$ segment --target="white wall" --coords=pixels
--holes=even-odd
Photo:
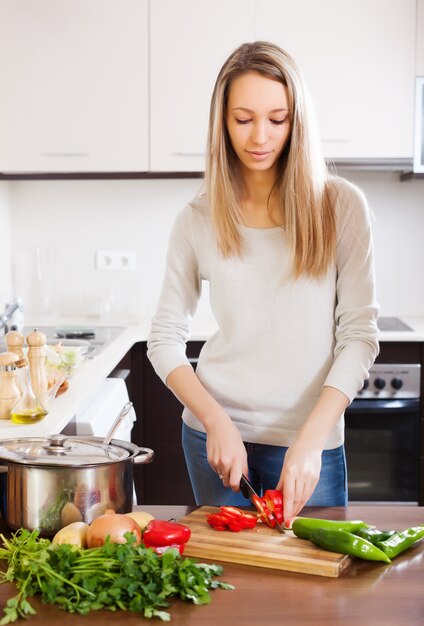
[[[10,302],[13,295],[12,290],[11,263],[11,210],[10,183],[6,181],[0,181],[0,312],[3,312],[5,303]]]
[[[11,181],[13,264],[17,292],[24,298],[27,315],[42,314],[47,321],[49,312],[59,315],[93,315],[93,320],[116,323],[134,321],[141,316],[150,316],[155,307],[161,284],[168,238],[175,214],[195,195],[201,180],[173,180],[45,181]],[[399,174],[392,172],[347,172],[339,172],[362,187],[374,212],[376,269],[381,315],[424,315],[424,180],[399,181]],[[100,272],[95,269],[95,253],[97,249],[134,250],[137,254],[137,268],[135,272]],[[39,246],[47,259],[46,270],[42,265],[37,268],[35,250]],[[207,293],[199,307],[199,315],[207,314]]]

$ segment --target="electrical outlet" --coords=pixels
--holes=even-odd
[[[136,253],[133,251],[124,250],[126,251],[108,250],[100,250],[96,252],[96,263],[95,265],[97,270],[113,270],[134,271],[136,267]]]

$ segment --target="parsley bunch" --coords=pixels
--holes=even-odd
[[[27,598],[41,593],[42,602],[54,604],[68,611],[86,614],[91,610],[107,609],[113,611],[118,609],[139,612],[148,618],[157,617],[165,621],[170,621],[170,614],[163,609],[170,606],[168,599],[175,596],[200,606],[211,602],[209,590],[218,588],[233,589],[232,585],[218,581],[214,577],[222,574],[223,568],[217,565],[200,563],[188,558],[182,558],[176,549],[168,550],[160,557],[151,549],[133,545],[135,539],[131,533],[126,534],[127,543],[122,544],[107,542],[100,548],[84,549],[66,544],[54,545],[47,539],[40,538],[38,532],[19,529],[9,540],[0,534],[4,546],[0,550],[0,560],[7,561],[7,570],[0,573],[0,583],[15,582],[18,592],[16,596],[8,600],[0,626],[6,625],[22,617],[36,613]]]

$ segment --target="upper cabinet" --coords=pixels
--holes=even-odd
[[[0,172],[79,172],[146,171],[148,167],[148,0],[1,0],[0,12]]]
[[[273,41],[288,51],[294,58],[303,73],[314,102],[325,156],[336,159],[386,159],[411,158],[413,153],[413,133],[416,38],[416,0],[325,0],[318,2],[307,0],[258,0],[256,38]]]
[[[204,171],[204,166],[210,101],[214,84],[220,67],[232,51],[244,41],[251,41],[254,37],[254,0],[214,0],[210,3],[197,0],[152,0],[151,4],[150,111],[150,170],[155,171]]]
[[[416,72],[417,76],[424,76],[424,0],[417,0],[417,8],[416,31],[417,46],[416,67]]]
[[[314,102],[325,156],[334,160],[412,159],[415,73],[424,73],[423,0],[223,0],[36,0],[0,0],[0,173],[140,172],[198,172],[204,169],[210,99],[217,74],[225,59],[240,43],[262,38],[277,43],[293,56],[305,77]]]

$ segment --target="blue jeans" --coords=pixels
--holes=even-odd
[[[212,469],[207,460],[206,443],[206,435],[187,426],[183,422],[182,433],[182,443],[189,475],[195,499],[197,505],[216,505],[250,506],[250,501],[244,498],[241,492],[233,492],[230,488],[224,487],[216,472]],[[314,492],[308,501],[306,506],[347,506],[347,475],[344,445],[337,448],[323,451],[320,478]],[[275,489],[280,476],[287,447],[250,443],[245,443],[248,458],[249,478],[253,486],[260,496],[266,489]]]

